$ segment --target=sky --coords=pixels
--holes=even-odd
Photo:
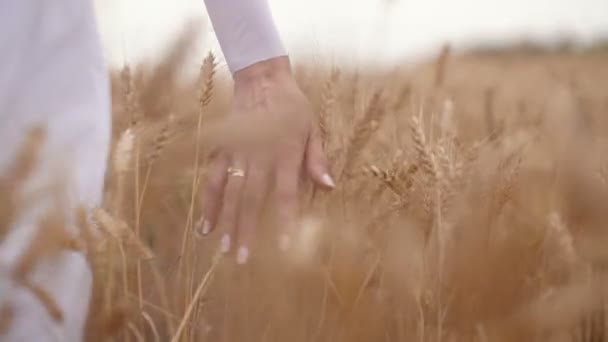
[[[450,42],[457,48],[484,42],[506,42],[525,37],[540,40],[551,40],[566,34],[585,43],[599,37],[608,37],[608,0],[270,0],[276,22],[285,43],[294,58],[330,58],[343,62],[365,63],[383,61],[388,62],[432,54],[445,42]],[[109,62],[114,65],[120,65],[126,60],[133,63],[143,60],[153,60],[189,19],[196,20],[205,34],[201,37],[199,49],[203,54],[207,49],[219,50],[206,15],[203,0],[95,0],[101,36]]]

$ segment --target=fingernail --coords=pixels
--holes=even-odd
[[[240,246],[237,253],[237,264],[242,264],[240,265],[246,264],[249,256],[249,249],[245,246]]]
[[[279,246],[280,250],[284,252],[288,250],[289,250],[290,246],[291,243],[290,238],[287,234],[284,234],[280,237],[279,242]]]
[[[222,253],[226,253],[229,252],[231,243],[230,236],[227,234],[226,234],[222,236],[220,243],[220,249]]]
[[[199,239],[203,236],[208,234],[210,230],[210,223],[203,217],[201,217],[196,223],[193,229],[195,234]]]
[[[202,234],[204,235],[206,235],[210,232],[211,228],[210,222],[207,220],[203,220],[202,227]]]
[[[204,222],[204,220],[202,217],[194,224],[193,229],[193,231],[195,235],[197,238],[201,238],[203,234],[202,233],[202,226]]]
[[[327,173],[325,173],[321,178],[322,182],[327,186],[333,188],[336,186],[334,181],[331,176]]]

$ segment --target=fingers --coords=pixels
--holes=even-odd
[[[233,158],[230,167],[231,172],[227,171],[227,180],[224,188],[224,192],[221,210],[219,217],[219,222],[223,230],[223,233],[220,242],[220,250],[224,253],[229,252],[233,246],[236,235],[237,222],[237,216],[239,208],[239,203],[241,195],[245,182],[247,174],[247,164],[244,158]]]
[[[290,247],[290,232],[295,225],[299,206],[299,192],[300,170],[305,169],[309,177],[318,185],[327,189],[335,187],[334,181],[329,174],[327,164],[319,136],[314,134],[309,137],[305,150],[303,146],[285,149],[276,160],[270,153],[267,160],[260,159],[260,157],[239,155],[232,158],[220,157],[213,161],[208,172],[201,196],[203,211],[203,219],[195,226],[204,236],[217,226],[222,226],[222,235],[220,241],[220,250],[225,253],[236,249],[236,263],[244,264],[248,261],[250,250],[260,218],[265,196],[269,187],[271,171],[274,165],[275,173],[273,199],[276,210],[276,219],[279,226],[279,247],[284,250]],[[237,172],[229,172],[230,167]],[[278,161],[273,164],[272,159]]]
[[[299,171],[301,167],[301,162],[297,160],[282,160],[278,166],[276,175],[275,186],[273,196],[273,201],[276,207],[276,222],[279,226],[279,245],[282,250],[287,250],[290,246],[290,233],[295,223],[298,212],[298,203]]]
[[[270,163],[264,160],[257,160],[249,161],[245,183],[241,193],[239,207],[236,232],[237,236],[236,241],[238,245],[237,252],[237,263],[244,264],[247,262],[251,245],[254,238],[255,232],[259,224],[260,213],[262,209],[268,187],[269,167]]]
[[[223,253],[227,253],[238,246],[236,258],[239,265],[247,262],[249,255],[249,251],[259,219],[268,185],[269,170],[271,163],[260,160],[253,162],[245,162],[243,158],[229,158],[223,157],[213,161],[207,174],[205,185],[202,192],[203,216],[194,228],[202,235],[206,235],[218,225],[222,227],[222,235],[220,241],[220,249]]]
[[[332,189],[335,187],[335,183],[329,173],[328,165],[322,145],[322,139],[316,130],[310,137],[307,145],[305,159],[305,164],[308,175],[316,184],[326,189]]]
[[[225,156],[221,155],[213,160],[210,165],[202,186],[203,186],[201,193],[202,216],[194,226],[195,233],[199,235],[206,235],[213,230],[217,222],[218,215],[222,205],[224,188],[226,183],[227,175],[227,169],[230,161]]]

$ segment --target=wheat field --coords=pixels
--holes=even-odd
[[[114,135],[104,206],[93,210],[93,223],[103,233],[95,237],[85,233],[85,247],[70,239],[69,248],[85,248],[94,271],[94,295],[86,329],[89,341],[558,341],[597,342],[607,340],[605,275],[608,213],[608,57],[607,51],[565,51],[543,52],[520,49],[453,54],[447,45],[432,62],[357,70],[317,62],[293,66],[297,78],[318,116],[337,189],[323,193],[302,182],[300,219],[289,250],[280,252],[275,243],[275,225],[262,219],[249,264],[236,266],[233,258],[218,254],[218,231],[202,239],[194,227],[201,214],[198,193],[212,145],[243,132],[221,123],[230,103],[231,83],[211,53],[201,64],[200,76],[193,80],[178,77],[192,38],[184,37],[169,50],[163,62],[155,66],[129,66],[112,72]],[[52,298],[44,302],[53,313]],[[82,211],[82,226],[90,227]],[[272,205],[266,205],[265,212],[272,215]]]

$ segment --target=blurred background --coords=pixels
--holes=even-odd
[[[295,59],[303,58],[338,59],[341,64],[356,63],[400,62],[404,59],[416,59],[437,51],[439,45],[450,41],[456,50],[486,44],[505,44],[523,40],[553,44],[567,40],[586,45],[608,35],[608,0],[431,0],[327,0],[270,0],[274,15],[286,44]],[[109,61],[118,66],[126,60],[137,62],[144,60],[153,61],[158,52],[172,39],[188,20],[195,20],[205,34],[200,44],[200,55],[210,47],[219,52],[206,16],[203,0],[97,0],[99,22]]]

